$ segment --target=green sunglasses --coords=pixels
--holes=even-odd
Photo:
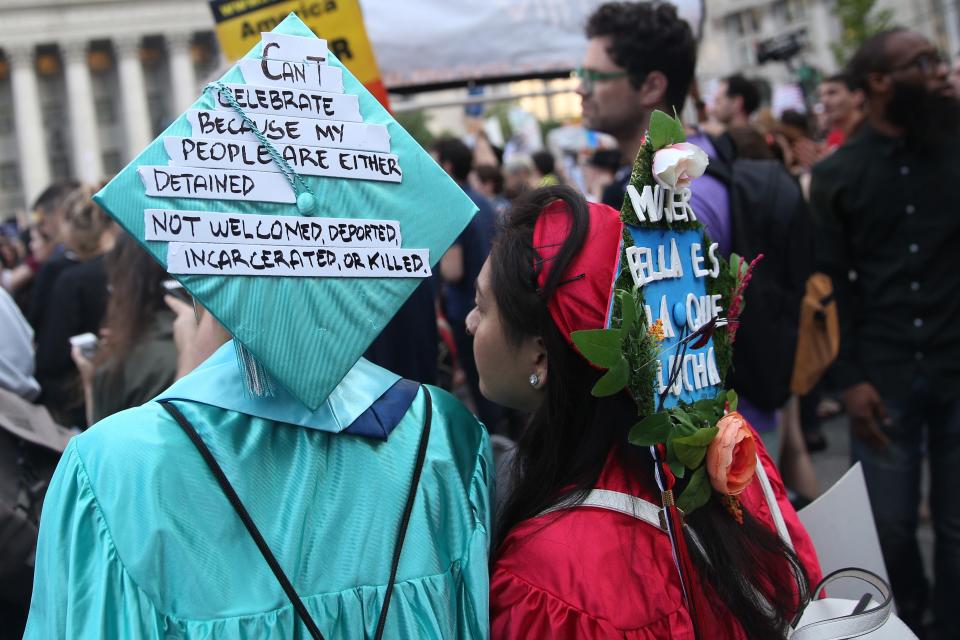
[[[580,81],[586,93],[591,93],[596,82],[601,81],[606,81],[625,77],[629,74],[626,70],[614,71],[601,71],[579,67],[571,72],[571,77]]]

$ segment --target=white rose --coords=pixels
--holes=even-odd
[[[654,154],[652,171],[655,180],[661,187],[676,190],[688,187],[692,179],[700,176],[704,173],[709,161],[707,154],[700,148],[692,143],[682,142],[663,147]]]

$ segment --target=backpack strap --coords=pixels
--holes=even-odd
[[[197,449],[241,520],[293,606],[314,640],[323,640],[322,634],[272,552],[229,481],[209,449],[190,422],[185,418],[178,408],[169,401],[160,401],[161,406],[171,415]]]
[[[167,399],[159,403],[174,419],[194,445],[204,460],[239,517],[305,626],[314,640],[325,639],[288,578],[212,453],[196,430],[175,405]],[[420,437],[415,465],[394,548],[389,579],[380,612],[375,636],[377,640],[382,639],[388,610],[392,595],[401,553],[421,476],[432,423],[432,398],[427,388],[422,386],[425,396],[425,410],[424,427]]]

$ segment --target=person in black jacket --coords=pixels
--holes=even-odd
[[[840,325],[840,352],[831,374],[841,390],[850,420],[852,454],[862,465],[884,556],[901,618],[919,633],[930,590],[916,535],[924,458],[928,459],[931,475],[930,503],[935,535],[933,608],[937,638],[956,638],[955,608],[960,596],[960,503],[954,490],[960,485],[960,271],[956,266],[960,227],[960,107],[947,75],[948,67],[934,46],[919,33],[901,29],[882,33],[865,42],[851,60],[847,71],[866,96],[866,120],[845,144],[814,168],[810,200],[819,219],[818,258],[822,270],[833,278]]]
[[[84,333],[98,333],[105,312],[107,300],[107,280],[103,260],[104,254],[112,248],[115,240],[116,226],[91,198],[95,190],[91,187],[80,187],[66,199],[63,229],[64,245],[76,257],[77,263],[64,268],[55,281],[42,323],[37,331],[36,374],[42,390],[40,400],[62,425],[86,425],[77,368],[71,359],[69,337]]]

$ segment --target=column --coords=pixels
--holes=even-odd
[[[11,85],[12,89],[16,136],[23,193],[27,207],[32,206],[33,201],[50,183],[50,170],[44,134],[34,61],[34,46],[30,45],[21,47],[5,47],[11,67]]]
[[[140,36],[119,38],[113,41],[118,60],[119,87],[124,124],[127,160],[134,159],[153,139],[149,115],[142,64],[139,57]]]
[[[90,73],[87,58],[87,42],[75,41],[62,44],[61,50],[65,65],[65,76],[70,126],[71,155],[75,178],[89,184],[96,184],[104,177]]]
[[[958,8],[956,2],[952,0],[942,0],[944,21],[947,35],[948,45],[947,59],[950,63],[960,55],[960,18],[958,18]]]
[[[173,114],[178,115],[188,108],[197,99],[196,78],[191,52],[192,33],[167,35],[166,40],[169,57],[169,66],[173,90],[172,95]]]

